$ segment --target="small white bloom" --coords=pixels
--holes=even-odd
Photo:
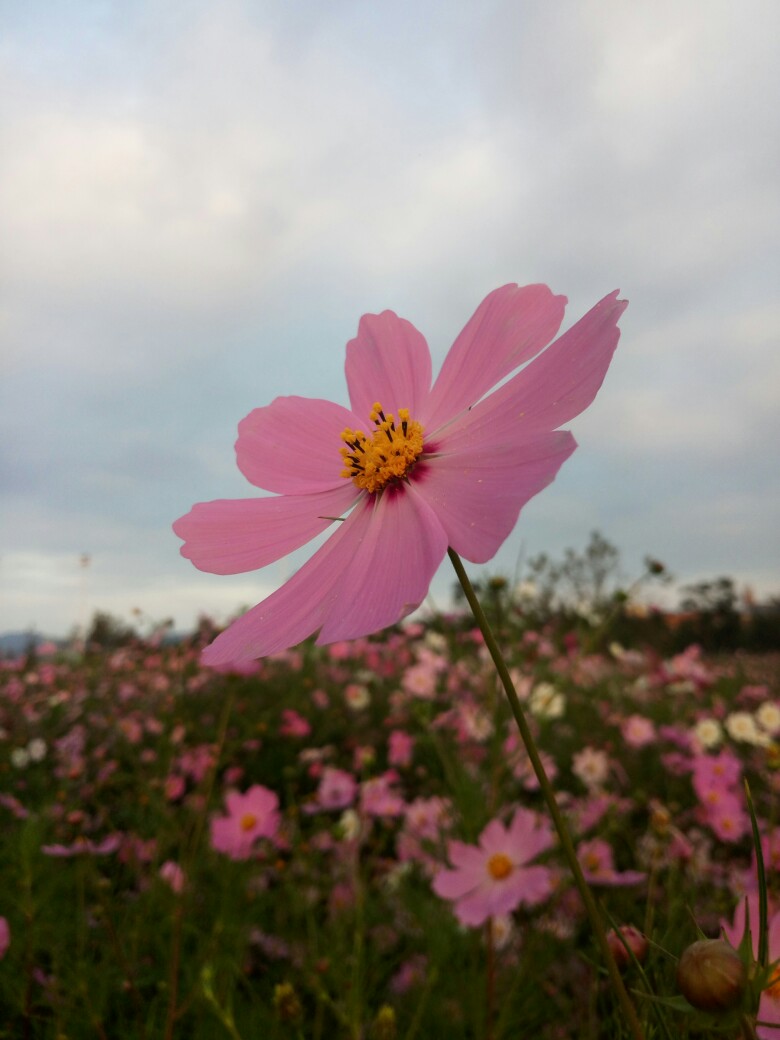
[[[353,841],[359,837],[361,830],[361,821],[357,812],[353,809],[346,809],[342,814],[337,825],[340,835],[347,841]]]
[[[708,750],[715,748],[720,745],[723,739],[723,731],[719,722],[713,718],[706,718],[698,721],[694,727],[693,732],[694,737],[701,747]]]
[[[46,741],[39,737],[37,737],[30,740],[28,744],[27,749],[30,761],[36,763],[40,762],[45,758],[47,751]]]
[[[766,701],[759,706],[755,713],[756,720],[763,730],[772,736],[776,736],[780,731],[780,707],[775,701]]]
[[[607,754],[602,750],[587,746],[574,756],[572,764],[572,771],[590,791],[599,789],[607,779],[609,768],[609,760]]]
[[[760,730],[753,715],[744,711],[738,711],[728,715],[724,722],[726,730],[733,740],[759,746],[769,743],[769,736]]]
[[[559,692],[553,684],[546,682],[541,682],[533,689],[529,701],[529,709],[536,718],[551,719],[562,717],[565,710],[565,701],[563,694]]]
[[[11,751],[10,758],[11,764],[18,769],[22,769],[27,767],[29,763],[29,756],[28,751],[24,748],[15,748]]]
[[[361,684],[355,683],[351,683],[346,686],[344,693],[346,703],[349,708],[355,711],[361,710],[367,707],[370,702],[370,694],[368,688]]]

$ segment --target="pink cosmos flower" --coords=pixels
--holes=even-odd
[[[2,960],[6,953],[9,946],[10,946],[11,936],[10,927],[6,918],[4,917],[0,917],[0,960]]]
[[[776,1040],[780,1033],[780,911],[770,901],[768,925],[768,956],[769,964],[777,962],[774,970],[770,976],[769,984],[761,994],[758,1011],[756,1033],[760,1040]],[[758,930],[759,914],[758,893],[754,892],[740,902],[735,911],[733,923],[722,922],[722,929],[725,937],[734,948],[739,945],[744,933],[748,913],[750,924],[754,959],[758,957]]]
[[[551,482],[576,445],[572,434],[558,429],[588,406],[600,387],[619,338],[617,322],[626,305],[613,291],[542,352],[562,323],[566,300],[542,285],[511,285],[490,292],[457,338],[431,387],[431,358],[425,338],[408,322],[389,311],[361,318],[357,336],[347,346],[346,375],[351,408],[323,400],[281,396],[241,421],[236,447],[238,467],[252,483],[273,493],[272,497],[199,503],[173,526],[185,543],[180,551],[201,570],[227,575],[262,568],[302,546],[340,519],[332,536],[286,584],[235,622],[204,651],[203,660],[211,666],[261,657],[289,648],[317,631],[319,645],[366,636],[400,620],[420,604],[449,545],[469,562],[489,561],[510,533],[525,503]],[[495,386],[526,362],[530,364],[490,394]]]
[[[121,844],[121,835],[110,835],[98,842],[94,842],[90,839],[80,835],[71,845],[55,844],[42,845],[41,850],[44,854],[55,857],[66,858],[83,855],[104,855],[114,853]]]
[[[349,772],[332,767],[326,767],[323,771],[316,797],[317,807],[327,810],[336,810],[346,808],[352,804],[357,792],[357,781]]]
[[[448,844],[448,856],[455,869],[441,871],[434,877],[433,888],[438,896],[455,901],[454,913],[463,925],[477,926],[483,924],[489,917],[509,913],[522,904],[530,906],[544,901],[553,889],[553,874],[547,867],[525,865],[553,844],[552,831],[547,821],[522,808],[517,810],[508,829],[498,820],[491,821],[480,834],[478,847],[452,840]]]
[[[274,839],[279,829],[278,794],[261,785],[253,785],[245,793],[231,792],[226,796],[227,816],[214,818],[211,822],[211,842],[214,849],[236,860],[248,859],[257,840],[261,838]]]
[[[647,875],[637,871],[621,871],[616,870],[611,846],[602,839],[595,838],[579,844],[577,854],[585,878],[590,884],[609,887],[631,885],[643,882]]]

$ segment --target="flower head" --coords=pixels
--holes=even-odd
[[[613,292],[543,351],[560,327],[566,300],[540,285],[521,287],[511,284],[490,292],[457,338],[432,386],[428,343],[413,326],[390,311],[362,317],[356,338],[347,345],[346,371],[350,408],[315,398],[281,397],[242,420],[236,446],[238,467],[253,484],[273,493],[272,497],[199,503],[173,526],[185,543],[181,552],[202,570],[225,575],[264,567],[305,544],[340,519],[332,536],[285,585],[233,623],[204,651],[204,661],[212,666],[261,657],[289,648],[317,631],[320,645],[365,636],[400,620],[421,603],[448,546],[473,563],[489,561],[509,534],[526,502],[551,482],[576,445],[571,434],[558,428],[589,406],[600,386],[619,338],[617,322],[626,305]],[[494,391],[495,386],[528,361],[528,365]]]
[[[434,878],[433,889],[441,897],[455,901],[455,914],[461,923],[472,926],[482,925],[489,917],[510,913],[520,905],[534,905],[546,899],[552,890],[553,874],[548,868],[541,866],[527,866],[528,862],[552,845],[553,839],[549,824],[529,810],[518,809],[508,829],[498,820],[491,821],[482,832],[477,847],[453,840],[448,843],[448,856],[454,868],[440,871]]]
[[[248,859],[257,840],[261,838],[274,839],[279,829],[278,795],[262,785],[253,785],[243,794],[236,792],[229,793],[225,798],[228,815],[211,820],[211,843],[213,848],[236,860]]]

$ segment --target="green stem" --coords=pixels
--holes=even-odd
[[[617,965],[608,944],[604,927],[595,900],[583,874],[568,827],[557,803],[554,791],[546,772],[502,654],[459,556],[453,549],[449,548],[448,553],[467,600],[482,634],[503,686],[519,731],[538,781],[565,856],[589,918],[598,945],[600,949],[613,987],[635,1040],[644,1040],[644,1034],[634,1006],[626,990]]]

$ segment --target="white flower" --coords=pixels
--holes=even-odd
[[[759,706],[755,713],[756,720],[763,730],[772,736],[777,735],[780,731],[780,707],[774,701],[766,701]]]
[[[361,821],[357,812],[352,809],[346,809],[342,814],[337,825],[338,830],[343,839],[347,841],[352,841],[358,838],[361,832]]]
[[[362,684],[354,683],[350,683],[345,688],[344,695],[347,706],[354,711],[362,710],[368,706],[370,702],[370,694],[368,688]]]
[[[24,748],[15,748],[11,751],[10,758],[11,764],[18,769],[26,768],[29,763],[29,756],[28,751]]]
[[[533,689],[529,701],[529,708],[532,714],[538,718],[549,719],[560,718],[565,712],[565,699],[552,683],[542,682]]]
[[[572,766],[572,771],[590,791],[600,788],[608,777],[609,761],[607,754],[602,750],[587,746],[574,756]]]
[[[764,746],[770,742],[768,735],[760,730],[753,715],[744,711],[736,711],[725,718],[725,728],[733,740],[754,745]]]
[[[47,751],[46,741],[39,737],[37,737],[30,740],[27,747],[27,751],[30,761],[36,763],[40,762],[45,758]]]
[[[698,721],[693,729],[693,734],[695,739],[702,748],[709,750],[714,748],[720,745],[723,739],[723,731],[719,722],[713,718],[706,718]]]

